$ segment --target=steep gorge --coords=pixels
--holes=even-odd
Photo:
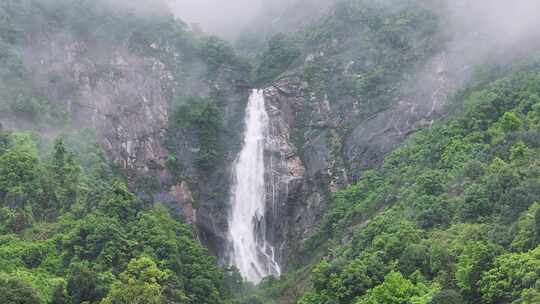
[[[8,55],[19,58],[24,88],[2,99],[17,100],[20,104],[2,104],[1,123],[8,128],[33,131],[51,138],[62,133],[75,136],[80,129],[95,129],[97,140],[127,179],[132,190],[149,203],[165,203],[174,213],[196,227],[198,239],[225,265],[231,262],[231,234],[245,234],[260,256],[233,262],[245,275],[254,264],[240,265],[266,255],[263,270],[252,276],[250,281],[258,282],[267,274],[278,274],[304,265],[311,256],[306,255],[306,243],[314,236],[338,191],[362,178],[365,171],[379,166],[384,158],[417,131],[431,126],[446,114],[445,103],[450,93],[465,86],[478,65],[494,63],[520,56],[509,51],[483,56],[494,45],[485,45],[482,51],[467,58],[461,58],[475,41],[475,35],[447,29],[446,24],[433,6],[422,1],[389,1],[374,3],[367,1],[344,1],[315,9],[317,17],[299,25],[297,31],[288,35],[278,34],[253,48],[260,54],[248,61],[238,56],[229,44],[219,39],[192,32],[183,24],[166,13],[157,15],[123,14],[108,6],[86,7],[100,24],[100,13],[110,17],[120,33],[111,33],[91,22],[75,28],[65,28],[79,11],[58,16],[53,9],[39,11],[43,18],[34,24],[24,24],[25,13],[17,17],[23,32],[16,41],[5,40],[2,45]],[[238,169],[247,141],[242,135],[250,132],[250,92],[252,86],[259,86],[268,121],[264,149],[257,148],[258,172]],[[36,113],[46,109],[56,124],[58,107],[65,110],[66,123],[58,125],[47,121],[35,124]],[[239,201],[253,202],[256,210],[238,219],[230,218]],[[237,189],[240,179],[253,177],[246,173],[255,173],[257,191]],[[238,232],[238,221],[246,223],[254,213],[247,231]],[[233,242],[234,251],[238,254],[243,249]],[[27,95],[21,99],[11,98],[21,92]]]
[[[45,26],[46,21],[24,26],[26,35],[15,43],[20,53],[27,83],[54,106],[67,109],[68,121],[65,126],[44,126],[36,131],[54,134],[69,129],[91,128],[96,130],[98,140],[118,166],[126,171],[132,188],[145,200],[166,203],[198,228],[200,238],[216,255],[225,260],[233,164],[242,146],[243,119],[249,93],[249,75],[224,43],[211,38],[195,37],[161,10],[150,16],[139,13],[126,19],[127,24],[137,21],[141,25],[102,39],[99,26],[91,32],[63,28],[61,24],[74,16],[58,17],[44,9],[42,15],[58,23],[54,26]],[[269,238],[276,250],[276,257],[284,267],[302,250],[303,242],[311,236],[322,219],[334,192],[359,177],[363,169],[372,167],[414,131],[428,125],[438,114],[445,94],[453,88],[446,55],[431,51],[436,33],[427,29],[434,22],[429,12],[413,3],[401,2],[398,7],[344,4],[318,9],[320,17],[308,23],[295,35],[303,40],[291,62],[280,69],[281,76],[274,73],[275,81],[268,77],[263,83],[270,128],[268,145],[265,152],[267,198],[276,207],[267,224]],[[278,43],[277,49],[269,49],[262,66],[282,63],[272,62],[292,37],[287,37]],[[11,119],[8,113],[2,123],[10,128],[36,127],[22,119]],[[97,12],[122,13],[117,7],[109,8],[104,2],[89,9]],[[368,9],[375,10],[362,21],[351,16],[351,9],[362,15]],[[388,19],[389,26],[380,29],[372,18]],[[396,41],[392,40],[399,33],[406,35]],[[263,66],[257,73],[267,73]],[[426,71],[417,75],[417,68]]]

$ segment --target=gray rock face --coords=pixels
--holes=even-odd
[[[169,67],[160,57],[135,53],[123,41],[113,45],[94,44],[76,39],[66,34],[59,34],[52,38],[30,37],[21,52],[26,69],[33,72],[30,78],[35,89],[68,110],[77,128],[91,127],[97,131],[99,140],[114,162],[127,171],[132,188],[137,190],[137,182],[142,177],[156,180],[160,189],[150,194],[142,190],[138,192],[147,201],[168,203],[189,222],[196,226],[199,238],[215,255],[220,256],[226,244],[231,167],[241,147],[244,114],[249,92],[246,72],[224,64],[209,77],[203,63],[193,63],[202,70],[195,76],[179,80],[175,71],[184,67]],[[433,57],[417,75],[402,87],[412,89],[396,95],[388,108],[375,112],[354,96],[344,95],[336,100],[310,86],[299,71],[290,71],[287,76],[264,89],[268,114],[270,118],[270,139],[266,148],[268,224],[269,239],[277,250],[279,263],[286,266],[302,248],[304,242],[313,234],[323,218],[333,194],[345,185],[361,176],[363,170],[375,166],[391,151],[418,129],[429,126],[440,113],[444,96],[457,85],[452,79],[462,78],[463,67],[449,65],[456,54],[442,54]],[[172,143],[166,143],[172,102],[176,96],[218,97],[223,126],[218,136],[222,154],[217,164],[210,170],[202,170],[196,165],[199,152],[195,135],[186,130],[173,134]],[[329,73],[334,83],[353,72],[354,61],[337,59]],[[173,153],[184,166],[182,182],[176,182],[166,167],[166,160]],[[305,64],[315,66],[333,56],[320,50],[306,55]],[[166,47],[153,42],[149,47],[169,58],[176,58],[178,54]]]
[[[168,109],[176,84],[172,74],[158,58],[133,55],[124,45],[92,45],[88,42],[79,41],[65,34],[58,35],[52,39],[29,39],[29,43],[23,46],[21,54],[26,69],[31,72],[28,76],[35,90],[45,95],[50,100],[55,101],[56,106],[67,109],[71,122],[70,130],[85,128],[95,129],[103,146],[109,153],[113,161],[123,168],[139,172],[164,171],[163,163],[168,153],[162,146],[168,119]]]
[[[90,43],[76,40],[67,35],[45,40],[37,40],[27,45],[22,53],[25,66],[30,71],[34,71],[30,79],[38,91],[45,92],[49,100],[55,100],[68,109],[72,117],[73,129],[88,128],[96,130],[98,139],[114,163],[126,170],[131,188],[139,193],[145,200],[169,204],[189,222],[195,223],[197,216],[193,205],[194,201],[188,183],[171,184],[171,175],[165,167],[165,162],[170,153],[164,146],[169,119],[170,106],[178,88],[183,86],[166,64],[156,57],[132,54],[125,45],[91,45]],[[149,195],[138,184],[141,178],[155,179],[161,186],[160,190]],[[53,82],[49,81],[53,75],[63,75],[58,81]],[[153,44],[152,49],[164,51],[159,45]]]
[[[457,79],[467,79],[465,67],[448,67],[449,55],[442,53],[432,57],[415,77],[403,85],[403,89],[387,109],[368,115],[355,115],[355,108],[361,106],[354,99],[331,103],[326,96],[322,98],[310,93],[311,88],[298,77],[288,76],[265,89],[266,101],[271,122],[272,140],[268,150],[269,175],[268,198],[269,213],[274,215],[272,222],[267,226],[274,228],[273,242],[280,251],[279,260],[285,266],[295,260],[295,255],[302,250],[303,242],[313,234],[323,218],[333,193],[352,181],[360,178],[363,171],[377,166],[385,156],[397,147],[409,136],[422,128],[429,127],[437,117],[441,116],[445,99],[449,92],[461,84]],[[350,112],[344,111],[348,107]],[[350,130],[344,131],[347,126]]]
[[[79,40],[63,32],[42,40],[38,35],[29,38],[21,47],[21,56],[25,67],[29,72],[29,81],[35,90],[54,102],[57,107],[66,109],[70,116],[69,129],[52,128],[39,131],[52,137],[61,132],[69,132],[87,128],[95,130],[98,140],[113,162],[126,171],[131,189],[137,192],[146,201],[167,203],[189,222],[198,226],[202,240],[215,249],[226,229],[226,211],[228,184],[228,165],[234,157],[240,134],[233,130],[241,130],[241,123],[248,90],[245,84],[245,76],[232,67],[224,66],[214,73],[212,81],[205,76],[206,68],[204,62],[190,62],[190,67],[172,66],[159,58],[178,58],[175,50],[157,43],[147,46],[155,51],[154,56],[130,50],[127,42],[108,44]],[[220,137],[228,154],[216,170],[210,173],[200,172],[195,168],[196,151],[192,133],[179,134],[174,144],[166,145],[170,115],[175,95],[208,97],[213,94],[221,96],[224,128]],[[186,180],[176,184],[166,166],[166,160],[173,152],[185,166]],[[35,127],[31,123],[16,119],[2,122],[9,128],[22,129]],[[192,69],[197,65],[201,71],[190,71],[191,78],[179,79],[177,69]],[[151,191],[143,190],[146,179],[159,188]]]
[[[463,80],[457,82],[458,76],[449,74],[448,54],[442,53],[433,57],[418,74],[415,78],[404,84],[404,88],[409,88],[410,92],[397,97],[391,108],[377,113],[365,120],[359,122],[345,140],[344,153],[353,171],[360,172],[380,162],[387,154],[393,150],[411,134],[423,128],[431,126],[435,118],[439,117],[442,113],[444,102],[448,94],[460,84]],[[460,79],[467,79],[468,75],[463,73]]]
[[[304,191],[305,168],[299,156],[298,151],[292,142],[291,133],[296,123],[296,117],[302,106],[301,88],[289,87],[290,91],[284,91],[277,86],[264,89],[267,111],[270,121],[269,140],[265,152],[267,199],[267,229],[269,234],[268,239],[276,248],[278,261],[283,261],[288,239],[288,234],[291,230],[290,222],[283,219],[289,219],[291,202],[301,198],[295,197]]]
[[[291,256],[302,242],[313,233],[325,210],[330,191],[331,167],[332,158],[328,143],[329,131],[312,129],[304,134],[299,134],[302,130],[307,100],[305,95],[306,89],[305,84],[298,79],[293,78],[282,80],[264,90],[265,94],[267,110],[270,120],[270,140],[267,150],[267,191],[268,221],[268,230],[272,232],[270,238],[278,252],[278,259],[284,265],[291,260]],[[324,104],[316,103],[315,108],[324,107]],[[304,143],[304,135],[307,139]],[[319,112],[324,116],[324,112]]]

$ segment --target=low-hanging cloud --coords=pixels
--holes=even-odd
[[[540,2],[536,0],[518,0],[514,1],[502,0],[444,0],[443,10],[439,11],[444,21],[442,30],[452,35],[455,46],[459,46],[472,55],[476,53],[488,53],[492,54],[524,51],[537,48],[540,44]]]
[[[538,0],[518,0],[514,1],[502,0],[417,0],[430,6],[440,14],[445,21],[444,30],[450,30],[468,37],[476,35],[478,39],[485,39],[492,43],[497,43],[501,46],[506,46],[538,37],[540,32],[540,4]],[[204,31],[224,36],[228,38],[233,38],[246,29],[245,27],[250,24],[257,24],[257,18],[274,14],[281,10],[283,14],[289,14],[287,8],[293,8],[301,15],[302,6],[309,6],[316,2],[333,2],[334,0],[320,1],[316,0],[180,0],[166,0],[170,8],[175,15],[189,24],[198,24]],[[270,20],[262,18],[262,23]],[[400,0],[381,0],[385,1],[402,1]]]
[[[275,22],[289,24],[287,20],[283,20],[279,17],[286,17],[283,19],[306,18],[305,14],[313,11],[313,7],[325,7],[337,0],[166,0],[172,12],[179,18],[191,25],[196,25],[206,32],[219,35],[230,39],[234,39],[243,32],[255,29],[268,27],[270,23]],[[277,27],[281,31],[292,32],[298,28],[289,28]]]
[[[453,21],[459,25],[482,31],[489,32],[510,38],[533,31],[534,32],[538,31],[538,25],[540,25],[540,3],[536,0],[519,0],[515,1],[499,0],[477,0],[471,1],[459,0],[446,1],[446,6]]]
[[[264,0],[168,0],[168,3],[173,13],[179,18],[189,24],[195,24],[201,27],[204,31],[215,34],[221,35],[227,37],[232,37],[238,34],[238,31],[255,18],[263,9],[263,4]]]

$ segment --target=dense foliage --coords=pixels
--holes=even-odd
[[[0,303],[224,303],[230,300],[230,286],[225,284],[225,273],[217,267],[217,263],[195,239],[192,230],[164,207],[147,204],[130,192],[120,172],[112,167],[89,131],[82,137],[74,136],[72,130],[80,128],[81,122],[74,119],[87,105],[81,103],[79,80],[62,75],[70,47],[85,45],[81,64],[93,65],[91,79],[113,79],[119,72],[114,59],[116,53],[162,64],[176,87],[165,97],[172,105],[170,133],[189,134],[197,151],[194,163],[203,170],[211,170],[222,153],[218,137],[223,128],[220,108],[216,98],[190,98],[198,95],[201,84],[214,88],[212,84],[225,68],[246,72],[250,67],[236,56],[230,44],[220,39],[193,32],[169,12],[164,1],[56,0],[8,0],[0,2],[0,119],[21,128],[35,130],[45,136],[0,131]],[[174,173],[174,182],[182,181],[184,164],[173,153],[164,164]],[[150,176],[141,176],[129,183],[135,192],[155,190],[155,183]],[[33,52],[46,52],[51,58],[51,67],[35,66]],[[63,129],[70,134],[66,139],[59,138],[49,147],[47,138]],[[175,99],[188,101],[179,105],[173,104]],[[39,73],[44,74],[44,79],[33,77]]]
[[[221,112],[217,105],[215,98],[200,98],[192,97],[177,107],[175,110],[173,118],[170,124],[169,133],[174,134],[183,131],[194,135],[195,139],[195,145],[198,149],[196,163],[200,169],[207,170],[213,167],[222,154],[219,139],[220,133],[223,127],[222,116]],[[177,168],[180,165],[176,164]]]
[[[463,114],[420,133],[408,144],[388,156],[380,169],[365,172],[361,181],[337,194],[333,206],[320,230],[311,241],[313,246],[328,238],[333,253],[316,266],[312,275],[313,290],[300,299],[300,304],[317,303],[427,303],[538,303],[540,299],[540,166],[540,66],[534,64],[490,84],[465,92],[456,98],[465,98]]]
[[[321,227],[308,242],[305,254],[306,266],[285,274],[281,280],[267,278],[260,286],[262,297],[256,292],[238,300],[242,303],[260,303],[278,296],[311,273],[311,290],[299,298],[299,304],[465,304],[540,303],[540,66],[534,64],[500,80],[463,92],[455,98],[465,100],[461,114],[417,135],[407,145],[388,156],[380,168],[362,173],[361,181],[337,193]],[[79,139],[58,137],[52,145],[34,135],[0,130],[0,303],[103,303],[232,303],[232,291],[248,289],[237,273],[226,273],[197,241],[191,230],[162,206],[146,204],[132,193],[88,133]],[[121,43],[132,55],[157,59],[167,66],[178,86],[172,95],[167,139],[172,151],[179,145],[186,145],[200,174],[216,171],[225,158],[224,137],[225,114],[219,88],[223,70],[241,70],[233,82],[238,90],[246,89],[250,65],[236,56],[233,47],[225,41],[189,31],[185,25],[144,1],[133,1],[133,6],[114,6],[115,1],[51,0],[3,0],[0,4],[0,116],[27,121],[34,130],[43,124],[61,128],[70,122],[72,114],[66,100],[51,100],[33,85],[23,58],[25,45],[42,37],[63,37],[101,47]],[[255,56],[254,81],[267,84],[289,72],[303,80],[312,99],[323,99],[338,122],[334,129],[342,141],[352,124],[390,106],[402,92],[405,83],[418,71],[418,64],[431,55],[437,45],[437,17],[413,0],[340,0],[325,17],[309,24],[293,34],[273,34],[259,56]],[[165,164],[178,184],[182,181],[190,156],[170,154]],[[292,136],[301,151],[304,135],[301,125]],[[309,260],[324,250],[331,249],[312,270]],[[215,196],[225,214],[225,199],[216,195],[210,188],[202,195]],[[313,123],[307,103],[305,112],[298,115],[298,120]],[[47,82],[62,82],[62,75],[49,73]],[[202,82],[208,85],[202,97],[197,97]],[[61,85],[68,93],[73,88]]]
[[[164,207],[145,205],[127,189],[126,185],[117,178],[95,145],[86,145],[79,154],[72,153],[62,138],[57,139],[50,154],[39,158],[36,143],[29,135],[2,131],[0,150],[0,270],[0,301],[6,303],[225,303],[231,294],[225,286],[224,273],[217,268],[215,261],[193,237],[193,233],[187,226],[172,218]],[[90,168],[81,164],[91,164]]]
[[[257,79],[269,82],[285,73],[296,73],[308,82],[310,91],[322,97],[326,95],[329,100],[339,106],[345,106],[351,97],[360,101],[372,110],[384,108],[400,88],[400,83],[416,72],[417,63],[433,52],[437,44],[435,35],[439,22],[434,14],[414,0],[386,0],[380,1],[358,0],[340,0],[333,4],[329,14],[319,20],[315,20],[288,35],[277,34],[268,39],[267,46],[257,58]]]
[[[264,51],[259,60],[260,64],[257,69],[256,73],[257,81],[262,82],[267,82],[273,80],[291,66],[294,61],[301,55],[301,51],[299,49],[291,39],[283,34],[277,34],[268,40],[268,48]]]
[[[370,166],[384,156],[380,154],[366,156],[363,163],[349,161],[357,154],[371,154],[370,148],[360,153],[351,153],[351,140],[362,132],[374,134],[376,128],[384,128],[369,123],[397,106],[401,100],[424,100],[434,92],[421,92],[425,82],[439,79],[441,75],[422,73],[427,64],[448,43],[447,38],[439,35],[442,22],[435,12],[423,5],[423,1],[409,0],[337,0],[320,4],[324,13],[313,19],[309,18],[293,31],[274,35],[267,41],[267,45],[254,60],[256,67],[256,79],[265,83],[276,82],[280,88],[296,86],[301,89],[306,101],[297,110],[290,137],[303,161],[311,159],[310,150],[315,142],[324,142],[330,151],[331,158],[329,171],[335,185],[346,185],[343,172],[348,172],[354,178],[360,174],[358,167]],[[393,150],[394,136],[389,136],[388,143],[382,144],[382,150]],[[407,113],[396,117],[397,122],[408,121],[411,114]],[[308,6],[319,1],[299,1],[301,7]],[[368,128],[360,129],[362,123]]]

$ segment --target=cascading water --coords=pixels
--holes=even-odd
[[[245,120],[246,128],[243,147],[236,161],[234,169],[234,181],[231,194],[231,210],[229,218],[229,237],[230,243],[229,262],[238,268],[244,279],[256,284],[263,278],[269,275],[280,276],[280,268],[275,259],[274,247],[267,242],[266,222],[265,218],[266,208],[265,170],[264,155],[265,144],[268,138],[269,122],[265,107],[264,95],[262,90],[253,90],[248,102]]]

